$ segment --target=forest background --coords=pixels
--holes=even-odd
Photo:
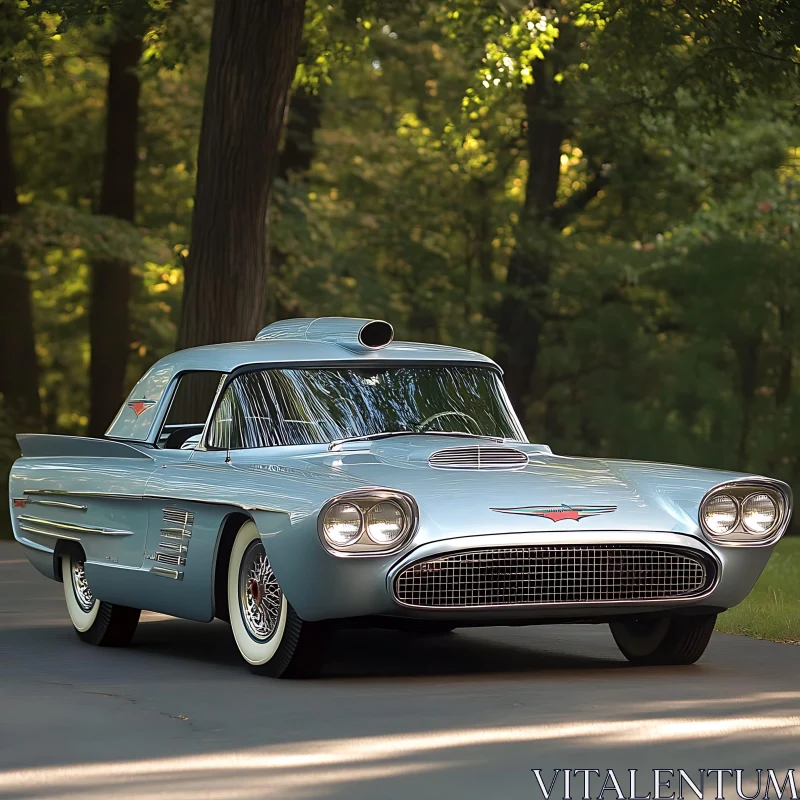
[[[486,352],[498,360],[530,439],[549,443],[557,453],[665,461],[764,473],[794,483],[800,470],[800,392],[797,355],[800,342],[800,121],[798,117],[800,4],[770,0],[502,3],[479,0],[352,0],[331,4],[313,0],[216,0],[149,0],[0,1],[0,465],[4,475],[18,452],[13,434],[22,430],[101,435],[132,385],[153,362],[178,346],[250,338],[262,324],[288,317],[335,315],[387,318],[401,339],[449,343]]]

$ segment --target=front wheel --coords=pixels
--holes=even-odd
[[[710,640],[717,618],[716,614],[690,616],[671,616],[655,618],[643,618],[630,621],[609,623],[612,634],[620,650],[627,660],[636,665],[685,665],[695,663],[703,654]]]
[[[324,655],[324,629],[322,624],[302,621],[283,593],[273,572],[254,522],[248,521],[240,529],[235,538],[230,558],[227,585],[229,615],[235,641],[241,655],[253,672],[277,678],[310,677],[317,674],[321,668]]]
[[[74,553],[63,555],[61,559],[62,573],[66,604],[70,618],[76,633],[81,640],[94,645],[103,646],[124,646],[130,643],[139,621],[140,610],[101,601],[93,595],[85,574],[84,561]]]

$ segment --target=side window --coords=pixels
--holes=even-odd
[[[159,446],[168,449],[184,449],[194,447],[198,442],[221,381],[226,377],[224,373],[213,371],[184,373],[180,378],[158,441]]]
[[[263,372],[251,372],[237,376],[228,386],[212,421],[208,444],[213,449],[236,449],[266,447],[278,444],[275,433],[276,406],[270,383]]]

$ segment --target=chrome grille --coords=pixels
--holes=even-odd
[[[510,470],[523,468],[529,463],[527,454],[519,450],[508,447],[474,446],[466,446],[443,449],[435,452],[428,459],[429,466],[440,469],[491,470]]]
[[[600,545],[539,545],[473,550],[430,559],[405,567],[394,580],[396,600],[405,605],[424,608],[470,608],[497,606],[633,602],[686,598],[701,594],[712,586],[715,576],[713,564],[692,551],[638,546]]]
[[[194,515],[192,512],[174,508],[165,508],[163,511],[163,516],[165,521],[177,525],[190,527],[193,525]]]

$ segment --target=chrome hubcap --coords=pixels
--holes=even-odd
[[[86,612],[91,611],[95,603],[95,599],[88,584],[85,573],[83,562],[73,561],[71,566],[73,588],[76,599],[81,609]]]
[[[280,619],[283,596],[268,560],[262,543],[256,539],[246,550],[241,563],[239,573],[239,594],[242,617],[249,635],[258,642],[268,641],[275,633]]]

